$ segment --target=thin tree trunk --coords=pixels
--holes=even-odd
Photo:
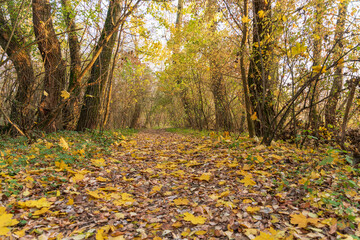
[[[341,62],[336,66],[334,78],[328,101],[325,108],[325,125],[331,128],[335,127],[337,125],[336,116],[336,112],[341,90],[343,85],[343,66]],[[341,57],[343,45],[343,39],[345,23],[347,9],[348,3],[347,1],[340,1],[338,5],[338,17],[336,25],[335,34],[335,39],[334,39],[336,46],[334,49],[333,60],[338,62],[340,57]]]
[[[249,89],[246,74],[245,62],[244,61],[246,44],[248,36],[248,30],[247,23],[243,23],[243,34],[241,42],[240,65],[241,76],[244,94],[244,99],[246,112],[246,116],[249,135],[250,138],[253,138],[255,135],[254,123],[251,117],[253,113],[249,95]],[[244,0],[244,10],[243,15],[246,16],[248,15],[248,5],[247,0]]]
[[[271,2],[264,0],[253,0],[253,9],[256,14],[254,14],[253,40],[252,55],[250,61],[248,76],[248,83],[251,96],[250,99],[259,121],[254,122],[255,128],[255,132],[257,136],[264,136],[263,141],[266,140],[272,129],[272,121],[274,117],[274,109],[272,105],[272,95],[270,85],[270,80],[269,78],[271,70],[270,58],[272,50],[272,45],[269,38],[267,39],[271,32],[271,22],[269,21],[271,14]],[[259,14],[260,10],[264,12],[265,16],[260,17]]]
[[[135,107],[133,115],[131,120],[130,127],[131,128],[135,129],[136,127],[137,129],[139,118],[140,118],[141,108],[141,103],[139,99],[135,104]]]
[[[316,0],[315,13],[315,25],[313,34],[314,38],[313,61],[313,67],[317,67],[321,66],[321,55],[322,35],[321,33],[322,29],[322,19],[323,15],[322,12],[324,11],[323,6],[323,0]],[[312,106],[314,102],[318,102],[319,97],[319,93],[318,84],[320,79],[320,75],[317,75],[317,79],[311,84],[310,89],[310,102],[309,123],[311,128],[315,131],[315,135],[317,134],[318,130],[319,121],[321,121],[320,117],[318,113],[318,108],[316,105]]]
[[[360,82],[360,77],[355,78],[357,79],[351,80],[350,85],[349,95],[348,96],[347,101],[341,128],[341,144],[344,145],[345,138],[346,132],[347,124],[349,120],[349,116],[353,101],[355,95],[356,89]]]
[[[175,25],[175,35],[174,33],[175,43],[174,50],[173,52],[175,56],[179,54],[180,52],[180,46],[181,42],[180,40],[181,28],[183,16],[183,0],[178,0],[177,13]],[[191,105],[188,100],[187,95],[188,95],[186,86],[183,86],[180,93],[180,98],[183,105],[186,117],[186,119],[190,127],[193,127],[194,125],[191,115]],[[183,80],[180,75],[178,75],[176,80],[177,84],[181,84]],[[180,62],[178,62],[175,58],[174,63],[176,64],[180,64]]]
[[[70,65],[70,74],[68,90],[73,89],[71,93],[71,98],[64,108],[64,112],[63,116],[64,120],[64,125],[65,129],[70,130],[75,130],[76,126],[77,119],[80,113],[79,98],[81,82],[78,81],[78,77],[81,72],[81,65],[80,44],[77,36],[77,32],[75,20],[75,16],[72,12],[70,0],[62,0],[63,11],[68,33],[68,41],[70,53],[70,58],[71,62]]]
[[[44,86],[44,94],[41,101],[39,110],[40,112],[40,122],[50,117],[50,112],[57,108],[60,101],[60,93],[65,87],[66,66],[61,54],[61,48],[54,29],[52,20],[51,7],[49,0],[33,0],[33,20],[34,30],[39,49],[43,60],[45,69]],[[46,126],[43,126],[46,131],[56,131],[56,129],[61,128],[62,122],[61,116],[57,118],[56,124],[54,121],[49,122]]]
[[[214,100],[215,112],[215,127],[218,131],[220,129],[227,130],[232,130],[232,118],[231,113],[228,102],[226,98],[226,87],[224,81],[223,75],[220,70],[221,68],[217,58],[215,57],[214,59],[210,59],[210,69],[211,87],[211,91],[213,95]],[[217,11],[218,6],[216,0],[208,0],[208,3],[205,15],[205,19],[208,23],[212,21],[214,16]],[[215,35],[217,23],[213,22],[209,28],[210,34]],[[217,46],[218,42],[216,39],[211,45],[211,49],[216,51],[220,51]]]

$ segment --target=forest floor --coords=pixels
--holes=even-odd
[[[232,137],[227,134],[207,133],[180,134],[163,130],[147,130],[126,135],[122,133],[94,134],[63,133],[50,135],[30,144],[23,140],[1,140],[0,149],[0,239],[149,239],[359,239],[360,234],[359,199],[359,170],[350,165],[333,149],[299,149],[292,145],[282,142],[276,142],[270,147],[263,146],[248,138]]]

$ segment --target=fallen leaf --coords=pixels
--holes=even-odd
[[[200,224],[204,224],[206,222],[206,218],[202,216],[197,216],[197,217],[190,213],[186,212],[184,214],[184,220],[187,221],[188,221],[195,225]]]

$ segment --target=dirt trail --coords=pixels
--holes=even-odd
[[[26,219],[26,236],[21,239],[31,239],[43,233],[45,239],[112,239],[163,239],[255,239],[293,239],[293,235],[299,239],[336,239],[336,231],[342,231],[343,234],[353,231],[346,224],[341,230],[337,230],[337,221],[342,221],[340,217],[317,203],[317,192],[336,191],[331,166],[309,171],[322,158],[315,150],[303,151],[293,148],[289,145],[276,143],[271,147],[256,145],[247,138],[239,138],[235,143],[223,136],[201,137],[171,133],[162,130],[144,130],[130,137],[120,140],[110,147],[110,156],[101,150],[91,159],[83,159],[84,164],[69,166],[60,162],[54,167],[28,172],[33,184],[32,191],[36,191],[36,201],[24,203],[25,208],[15,207],[15,218]],[[39,172],[61,182],[56,188],[40,180]],[[305,191],[304,183],[309,188],[316,189],[313,196]],[[354,195],[345,195],[353,198],[347,202],[355,202],[356,193],[354,189]],[[42,233],[35,232],[41,225]],[[316,217],[319,210],[324,214]],[[7,200],[16,203],[12,197]],[[35,217],[28,215],[30,210]]]
[[[198,138],[171,133],[161,130],[144,130],[135,135],[133,139],[122,143],[116,156],[117,164],[111,168],[113,184],[117,187],[121,186],[122,191],[131,194],[136,201],[132,205],[121,210],[126,216],[122,223],[124,227],[120,230],[130,239],[142,233],[143,237],[153,237],[158,236],[164,239],[181,239],[191,234],[191,238],[204,236],[207,240],[211,235],[217,239],[228,239],[227,235],[233,235],[240,239],[246,235],[237,232],[240,219],[249,217],[249,213],[242,209],[250,203],[242,203],[243,199],[250,198],[263,204],[271,203],[266,194],[262,195],[255,193],[256,189],[260,191],[261,185],[255,186],[250,190],[239,183],[239,174],[235,173],[242,168],[237,159],[241,156],[234,156],[235,152],[228,149],[214,146],[214,141],[207,138]],[[184,220],[184,213],[194,214],[195,218],[195,224]],[[260,229],[266,228],[260,221],[255,226]],[[196,219],[206,221],[201,224],[196,223]],[[229,228],[233,228],[234,233],[229,232]]]

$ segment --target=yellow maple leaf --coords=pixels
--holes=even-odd
[[[251,21],[247,16],[243,16],[245,17],[242,17],[242,22],[245,23],[249,23]]]
[[[303,185],[304,184],[309,180],[307,178],[303,178],[299,180],[298,179],[298,183]]]
[[[250,206],[246,208],[246,211],[250,213],[254,213],[259,211],[260,209],[260,207],[254,206],[256,207],[252,207]]]
[[[212,173],[203,173],[198,179],[202,181],[209,181],[212,175],[210,174]]]
[[[204,230],[198,230],[200,231],[196,231],[195,234],[199,236],[202,235],[206,234],[208,232]]]
[[[299,228],[305,228],[307,226],[308,222],[308,221],[307,217],[302,214],[294,214],[290,215],[291,217],[291,221],[289,221],[293,224],[297,224]]]
[[[220,194],[219,197],[220,198],[228,196],[230,193],[229,189],[228,191],[225,191]]]
[[[187,221],[188,221],[195,225],[198,224],[204,224],[206,222],[206,218],[202,216],[199,216],[197,217],[192,214],[188,212],[185,212],[184,215],[184,220]]]
[[[74,203],[74,199],[73,198],[69,198],[67,203],[65,204],[69,205],[73,205]]]
[[[25,236],[26,232],[26,229],[22,229],[24,230],[15,231],[14,234],[17,235],[18,238],[20,238],[24,236]]]
[[[219,199],[221,200],[217,200],[217,202],[216,207],[223,206],[224,206],[228,207],[232,209],[236,207],[231,201],[226,201]]]
[[[121,199],[117,200],[116,199],[113,203],[118,206],[128,206],[132,205],[133,202],[135,202],[135,199],[133,199],[131,194],[125,193],[123,193],[120,195]]]
[[[264,232],[260,232],[260,235],[254,238],[253,240],[274,240],[279,239],[274,236],[270,234]]]
[[[97,167],[102,167],[106,166],[105,160],[102,158],[98,159],[93,159],[91,160],[92,164],[93,165]]]
[[[15,219],[12,219],[13,215],[14,214],[11,214],[5,213],[5,208],[1,208],[3,209],[0,211],[4,212],[0,214],[0,236],[8,235],[10,233],[10,229],[8,227],[16,225],[19,222]]]
[[[109,180],[106,178],[104,178],[100,176],[95,179],[101,182],[105,182]]]
[[[32,214],[36,216],[41,215],[49,211],[49,208],[43,208],[41,209],[36,211]]]
[[[157,185],[159,186],[154,186],[151,191],[151,194],[156,193],[160,191],[161,191],[162,187],[162,185]]]
[[[258,119],[257,117],[257,113],[255,112],[251,115],[251,119],[254,121]]]
[[[103,233],[104,235],[104,229],[100,228],[102,229],[98,229],[98,230],[95,237],[96,239],[97,240],[104,240]]]
[[[261,10],[258,12],[259,18],[264,18],[265,16],[265,12],[262,10]]]
[[[244,178],[245,179],[240,180],[241,183],[244,183],[245,186],[250,186],[248,185],[252,186],[256,185],[256,182],[252,179],[252,175],[251,174],[247,174]]]
[[[93,191],[89,191],[88,189],[87,193],[92,197],[98,199],[99,199],[103,197],[100,195],[98,190]]]
[[[174,202],[176,206],[184,205],[188,205],[189,204],[189,200],[185,198],[177,198],[179,199],[174,199]]]
[[[65,90],[61,91],[61,96],[62,98],[67,99],[70,97],[70,93]]]
[[[52,204],[51,202],[48,202],[46,198],[42,198],[38,200],[29,200],[25,202],[18,202],[18,204],[20,207],[37,208],[39,209],[45,207],[49,208]]]
[[[63,170],[68,169],[68,165],[62,160],[60,162],[56,161],[58,162],[55,162],[55,166],[61,170]]]
[[[62,136],[59,140],[59,146],[63,148],[64,150],[68,150],[69,149],[69,145],[68,144]]]
[[[78,174],[76,174],[71,178],[72,182],[76,183],[82,181],[83,180],[85,176],[82,174],[76,173]]]
[[[191,230],[189,228],[185,228],[185,229],[181,234],[181,236],[186,237],[191,233]]]
[[[181,222],[177,222],[171,225],[174,226],[172,227],[178,228],[182,226],[182,223]]]

